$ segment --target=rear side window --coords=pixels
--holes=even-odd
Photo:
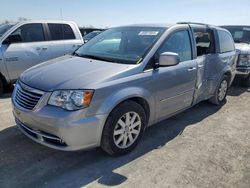
[[[73,31],[71,27],[69,26],[71,25],[65,24],[49,24],[51,23],[48,24],[51,36],[51,40],[66,40],[75,39],[75,36]]]
[[[196,42],[197,56],[200,56],[213,53],[215,52],[214,37],[212,31],[207,29],[200,29],[196,28],[198,29],[192,29],[194,30],[194,34]]]
[[[168,52],[173,52],[178,54],[180,58],[180,61],[184,61],[191,60],[192,58],[192,52],[191,47],[190,38],[189,34],[187,30],[182,30],[184,31],[178,31],[171,35],[163,44],[160,48],[158,52],[159,56],[161,53]]]
[[[234,42],[230,34],[224,31],[222,31],[218,30],[218,34],[220,43],[220,52],[223,53],[233,51],[235,50],[234,43]]]
[[[11,35],[12,35],[19,38],[18,41],[25,43],[28,42],[38,42],[45,41],[44,31],[43,28],[42,24],[38,24],[34,23],[35,24],[26,24],[20,27],[14,31]]]

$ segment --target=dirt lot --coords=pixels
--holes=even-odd
[[[250,89],[233,87],[230,91],[226,104],[220,108],[204,102],[183,113],[171,118],[148,129],[141,144],[137,147],[135,151],[123,157],[115,158],[110,157],[99,149],[95,149],[91,151],[71,152],[62,152],[47,148],[35,143],[24,136],[19,131],[15,126],[14,120],[12,114],[9,94],[0,99],[0,187],[97,187],[118,185],[124,187],[238,187],[250,188]]]

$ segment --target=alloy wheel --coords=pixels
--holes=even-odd
[[[219,101],[222,101],[225,97],[227,92],[228,86],[228,84],[226,80],[223,80],[220,85],[218,96]]]
[[[139,114],[135,112],[128,112],[122,116],[118,121],[116,124],[113,135],[114,142],[116,146],[122,149],[128,148],[130,146],[135,142],[138,137],[140,133],[142,123]]]

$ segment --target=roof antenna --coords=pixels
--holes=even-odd
[[[63,21],[63,17],[62,8],[60,8],[60,13],[61,21]]]
[[[61,22],[61,26],[63,41],[63,47],[64,55],[66,55],[65,42],[64,44],[65,40],[64,42],[65,38],[64,34],[63,21],[63,12],[62,8],[60,8],[60,12]]]

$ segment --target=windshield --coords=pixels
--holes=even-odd
[[[75,55],[82,57],[97,59],[107,61],[118,63],[131,64],[135,64],[141,61],[144,56],[148,50],[152,47],[155,42],[161,35],[166,28],[154,27],[118,27],[120,28],[115,28],[105,31],[100,34],[78,49],[75,53]]]
[[[225,26],[224,28],[228,30],[229,30],[229,31],[232,35],[235,42],[238,43],[243,42],[250,43],[250,25],[249,27],[241,26]]]
[[[1,38],[3,34],[10,29],[13,25],[14,24],[2,24],[4,25],[0,25],[0,36]]]

